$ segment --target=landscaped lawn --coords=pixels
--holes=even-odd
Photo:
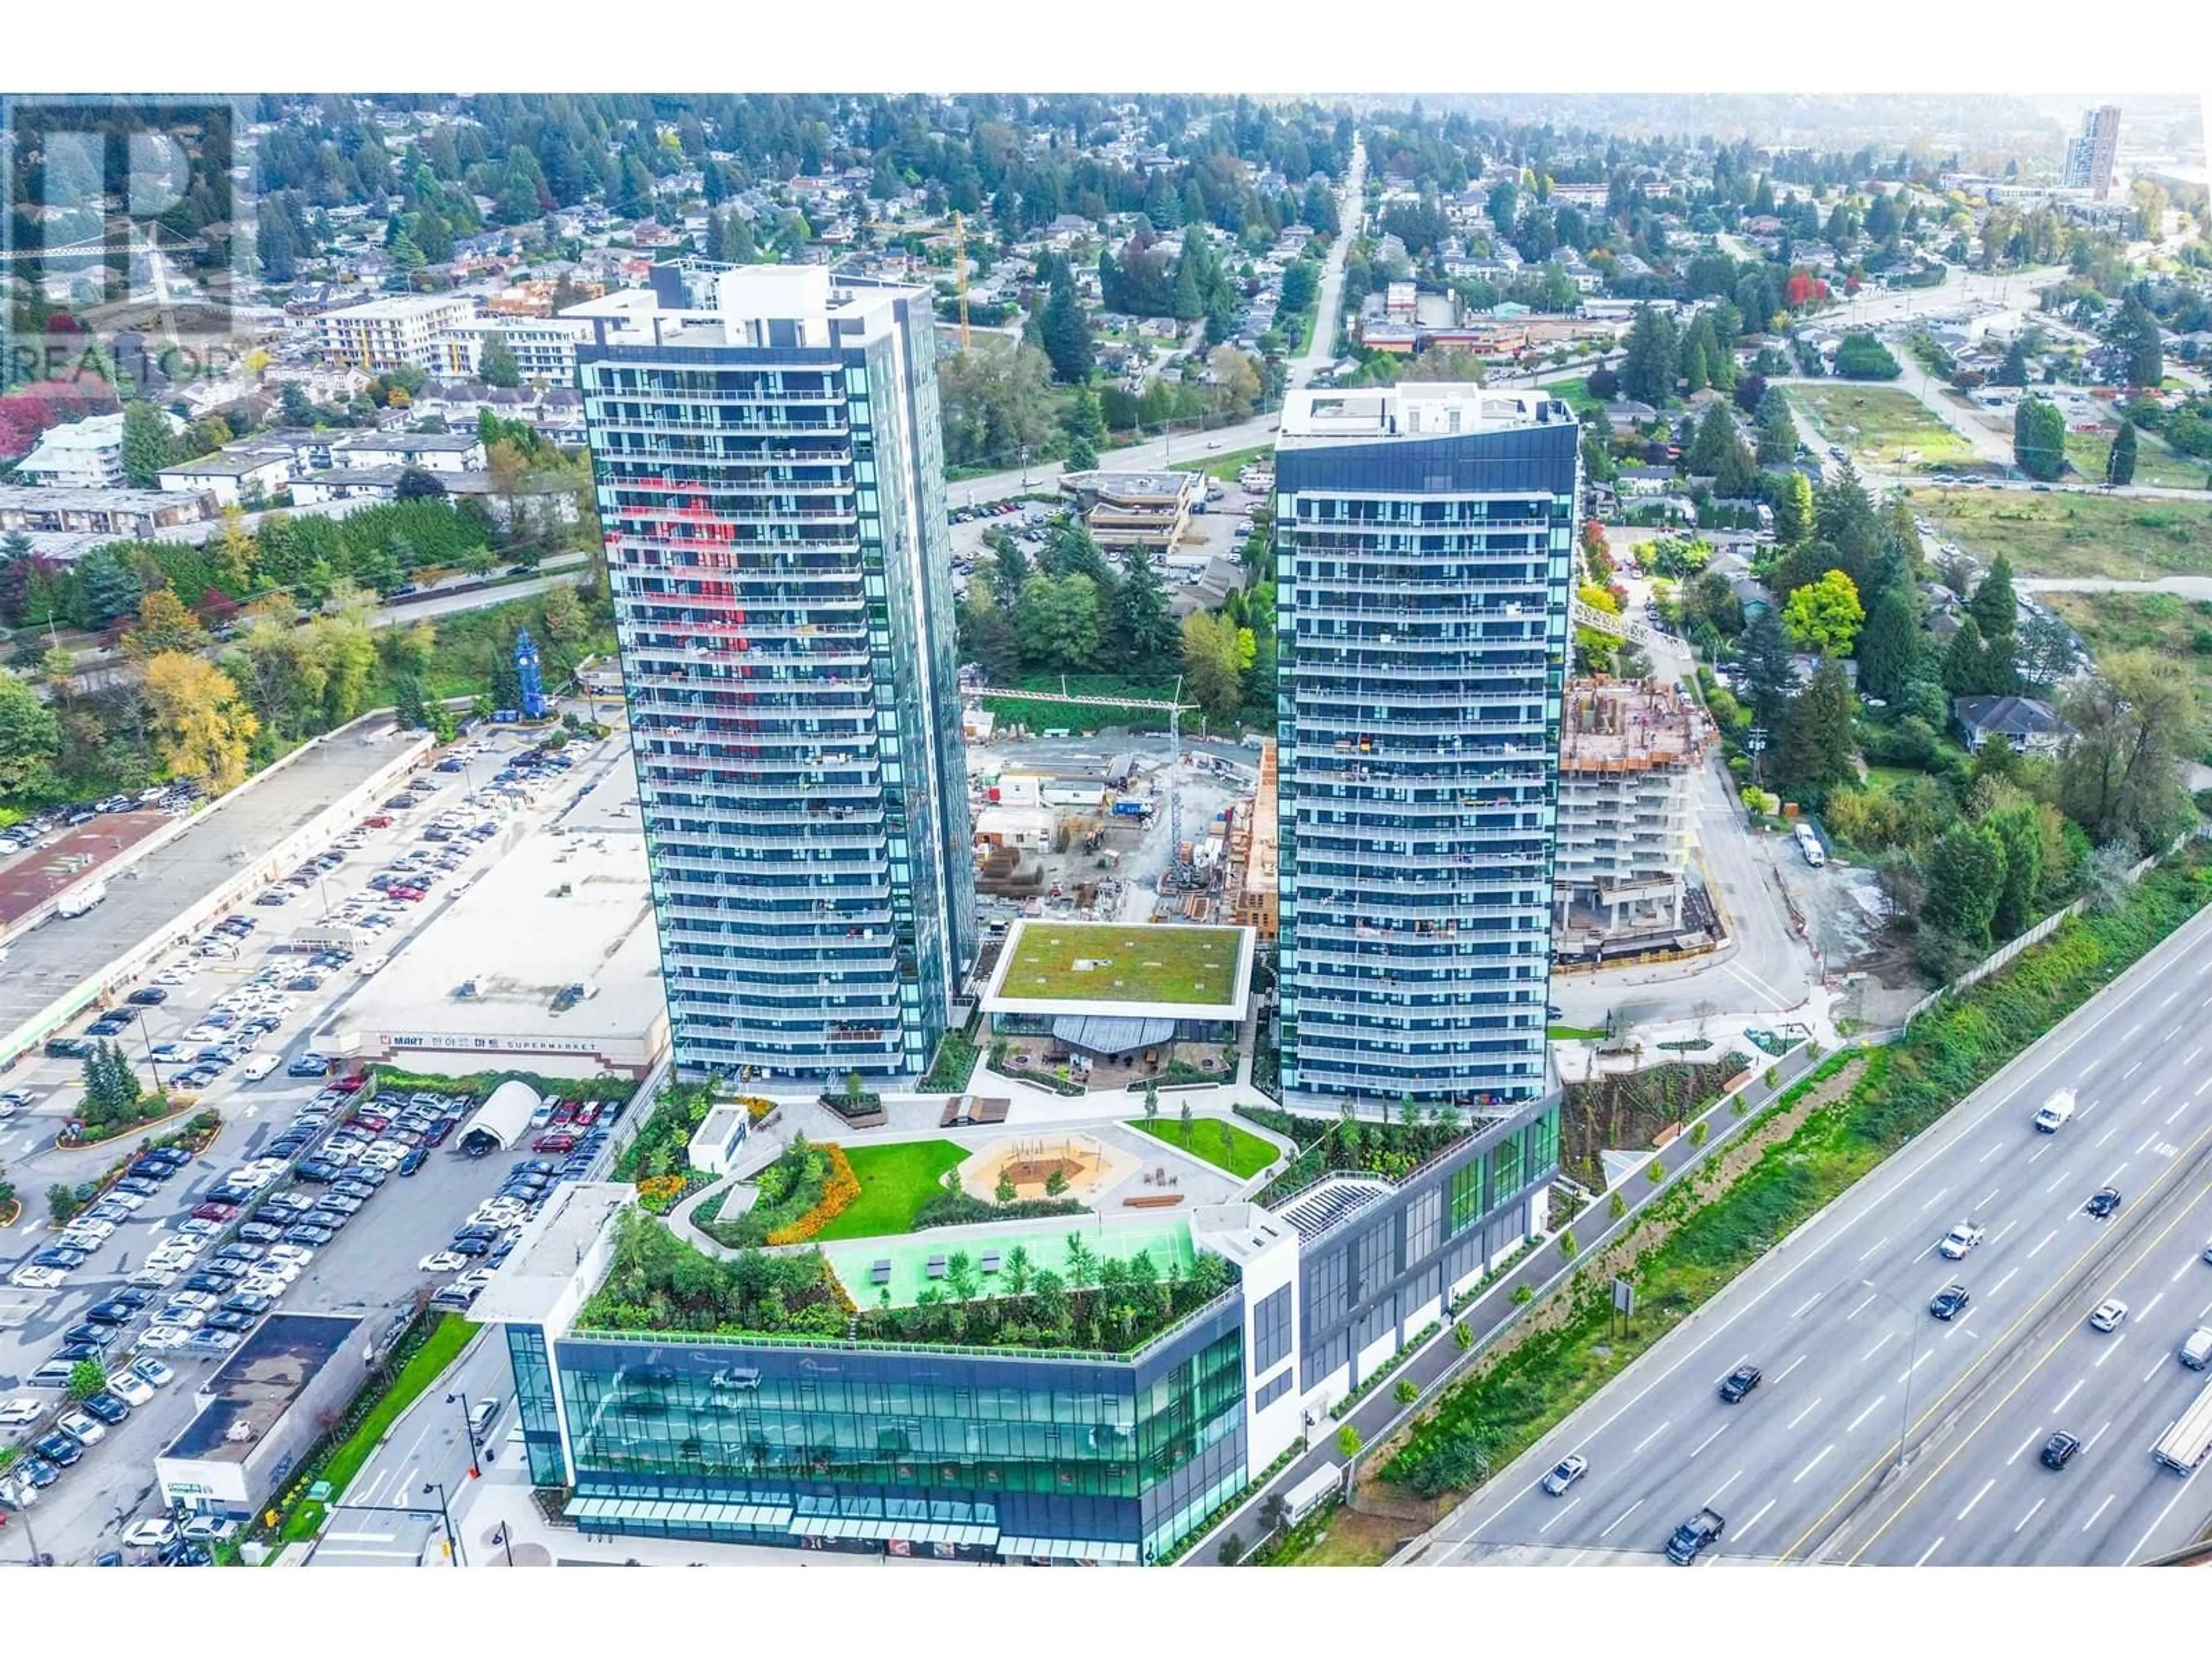
[[[1261,446],[1210,458],[1201,469],[1206,476],[1224,483],[1234,483],[1243,468],[1256,462],[1271,461],[1273,451],[1272,446]]]
[[[822,1242],[900,1233],[909,1231],[917,1210],[943,1190],[939,1177],[962,1163],[969,1153],[960,1146],[943,1139],[884,1145],[845,1146],[846,1155],[861,1188],[860,1196],[815,1236]]]
[[[1972,446],[1928,410],[1914,394],[1897,388],[1840,383],[1831,386],[1790,386],[1787,395],[1809,410],[1828,441],[1845,447],[1858,458],[1885,465],[1948,466],[1972,463],[1977,458]]]
[[[1136,1003],[1170,1003],[1220,1006],[1231,1002],[1242,935],[1229,929],[1178,926],[1119,927],[1097,924],[1048,924],[1032,921],[1021,924],[1013,957],[1000,990],[1008,998],[1098,1000]]]
[[[1158,1119],[1133,1121],[1127,1126],[1225,1170],[1241,1181],[1256,1176],[1285,1155],[1280,1149],[1270,1142],[1221,1118],[1193,1119],[1188,1125],[1166,1116]],[[1225,1150],[1222,1136],[1224,1129],[1229,1135]]]
[[[1592,1041],[1601,1039],[1607,1035],[1602,1029],[1579,1027],[1564,1024],[1554,1024],[1547,1027],[1547,1040],[1554,1042],[1572,1041]]]
[[[2212,574],[2212,502],[2146,500],[2071,491],[1917,489],[1908,492],[1911,506],[1985,565],[2001,551],[2008,557],[2017,575],[2092,577],[2136,581],[2170,574]]]

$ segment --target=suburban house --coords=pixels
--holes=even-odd
[[[2072,731],[2045,702],[2033,698],[2008,696],[1957,697],[1954,702],[1954,717],[1967,750],[1978,754],[1990,739],[2002,739],[2020,753],[2056,756]]]
[[[254,506],[266,501],[283,491],[291,477],[291,459],[284,453],[234,445],[193,460],[161,469],[156,477],[161,491],[195,494],[211,490],[223,506]]]

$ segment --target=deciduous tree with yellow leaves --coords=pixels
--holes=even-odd
[[[251,742],[261,726],[258,719],[242,702],[239,689],[228,675],[203,658],[179,652],[167,652],[155,656],[146,664],[143,691],[154,711],[155,732],[166,763],[174,775],[200,782],[213,794],[234,787],[246,776]]]

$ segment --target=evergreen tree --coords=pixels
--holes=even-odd
[[[520,386],[521,378],[518,360],[501,333],[493,331],[486,336],[479,355],[478,374],[486,384],[495,387],[513,388]]]
[[[2162,341],[2159,324],[2144,302],[2138,289],[2130,289],[2107,333],[2106,338],[2119,355],[2124,383],[2135,387],[2157,387],[2163,379]]]
[[[1996,384],[2008,386],[2022,387],[2027,384],[2027,366],[2024,338],[2015,337],[2008,348],[2002,366],[1994,379]]]
[[[1763,465],[1788,463],[1794,459],[1800,440],[1787,399],[1780,388],[1769,386],[1759,399],[1754,414],[1758,461]]]
[[[1171,667],[1180,646],[1180,629],[1172,615],[1167,593],[1148,550],[1140,545],[1131,548],[1124,556],[1121,578],[1114,596],[1111,632],[1115,647],[1123,654],[1119,671],[1138,678],[1156,674]]]
[[[1988,654],[1980,627],[1971,613],[1964,618],[1957,633],[1953,635],[1943,659],[1942,678],[1945,687],[1954,696],[1984,695],[1988,690]]]
[[[1967,608],[1986,641],[1994,642],[2000,637],[2012,635],[2016,628],[2017,605],[2012,568],[2007,557],[1999,552],[1973,593]]]
[[[1778,780],[1811,797],[1814,805],[1828,789],[1856,781],[1856,744],[1852,694],[1838,660],[1825,659],[1809,686],[1787,708],[1776,758]]]
[[[1784,475],[1772,503],[1778,545],[1786,548],[1800,544],[1810,536],[1815,522],[1815,501],[1809,481],[1803,472],[1794,470]]]
[[[1920,649],[1920,630],[1913,591],[1908,584],[1900,582],[1888,585],[1879,596],[1857,647],[1860,685],[1869,694],[1889,702],[1899,699],[1911,678]]]
[[[2004,875],[1992,916],[1994,936],[2001,940],[2014,938],[2032,924],[2042,878],[2042,833],[2039,808],[2033,803],[2022,803],[1988,814],[1983,827],[1995,834],[2003,854]]]
[[[1065,384],[1086,383],[1093,369],[1095,359],[1087,321],[1078,302],[1072,280],[1063,262],[1056,270],[1047,301],[1039,319],[1039,343],[1052,362],[1054,378]]]
[[[2119,430],[2113,441],[2107,460],[2106,482],[2118,486],[2127,486],[2132,483],[2137,460],[2138,441],[2136,429],[2132,421],[2124,419]]]
[[[1687,471],[1694,476],[1717,476],[1728,448],[1737,441],[1733,419],[1724,402],[1716,401],[1708,405],[1684,454]],[[1703,389],[1692,384],[1692,390]]]
[[[2042,397],[2022,397],[2015,410],[2014,434],[2015,462],[2030,477],[2048,482],[2060,477],[2065,465],[2063,416],[2055,404]]]
[[[1955,823],[1937,839],[1929,851],[1921,917],[1939,933],[1972,947],[1986,949],[1990,943],[1990,927],[2006,884],[2005,845],[1988,827]]]
[[[121,445],[121,461],[126,483],[136,489],[156,489],[159,472],[171,462],[172,436],[163,416],[147,403],[133,402],[125,406]]]
[[[1740,658],[1746,677],[1746,692],[1757,721],[1771,731],[1780,720],[1796,683],[1793,650],[1778,611],[1771,606],[1760,608],[1750,621],[1740,641]]]

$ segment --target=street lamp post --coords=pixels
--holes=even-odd
[[[159,1095],[161,1091],[161,1085],[151,1038],[145,1022],[147,1011],[143,1005],[136,1008],[137,1021],[147,1049],[149,1067],[155,1094]]]
[[[1917,1341],[1919,1325],[1911,1309],[1869,1279],[1862,1279],[1863,1285],[1895,1307],[1908,1321],[1909,1340],[1908,1369],[1904,1380],[1903,1403],[1897,1449],[1896,1468],[1902,1473],[1906,1462],[1906,1443],[1911,1425],[1911,1393],[1913,1376],[1917,1369]]]
[[[449,1558],[456,1567],[463,1565],[460,1543],[453,1524],[446,1486],[441,1482],[429,1481],[424,1483],[422,1490],[424,1495],[436,1493]]]
[[[469,1474],[471,1479],[479,1478],[481,1474],[478,1445],[472,1422],[469,1414],[469,1403],[465,1392],[451,1392],[446,1397],[446,1404],[459,1406],[469,1449]]]

